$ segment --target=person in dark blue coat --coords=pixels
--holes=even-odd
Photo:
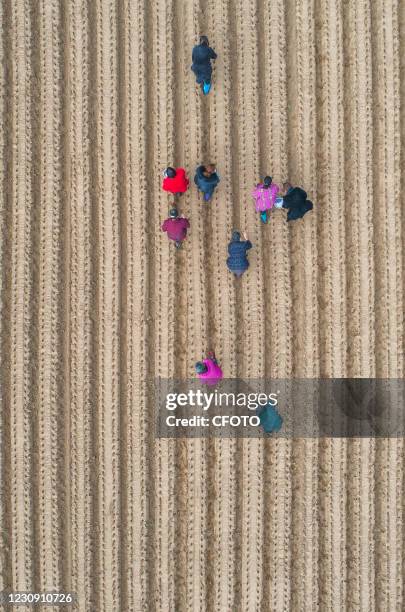
[[[249,268],[249,262],[247,258],[247,251],[252,248],[252,243],[244,236],[246,240],[242,241],[239,231],[233,231],[232,238],[228,246],[229,257],[227,259],[227,265],[230,271],[234,273],[238,278]]]
[[[207,36],[200,36],[200,44],[195,46],[192,51],[192,64],[191,68],[195,75],[197,84],[201,85],[204,94],[208,94],[210,89],[211,83],[212,71],[211,60],[215,60],[218,56],[210,46]]]
[[[288,209],[287,221],[295,220],[303,217],[308,211],[312,210],[313,206],[312,202],[307,199],[307,193],[302,189],[298,187],[294,187],[289,189],[286,194],[283,198],[283,208]]]
[[[213,195],[214,191],[220,180],[218,175],[214,164],[210,164],[206,166],[202,165],[197,167],[195,176],[194,181],[198,188],[204,195],[204,200],[209,201]]]

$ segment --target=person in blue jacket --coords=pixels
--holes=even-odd
[[[227,259],[227,263],[228,269],[236,275],[236,277],[240,277],[249,267],[249,262],[247,258],[247,251],[252,248],[252,243],[247,238],[245,234],[245,241],[241,241],[241,234],[237,231],[233,231],[232,238],[228,246],[229,257]]]
[[[283,423],[283,419],[277,410],[273,405],[269,403],[266,406],[262,407],[256,411],[257,415],[260,419],[260,423],[264,431],[269,434],[271,433],[280,431]]]
[[[203,193],[205,201],[209,201],[213,195],[214,191],[220,180],[218,175],[214,164],[210,164],[206,166],[201,165],[197,167],[195,176],[194,181],[200,191]]]
[[[192,64],[191,69],[195,75],[197,84],[200,84],[205,95],[209,93],[211,85],[212,70],[211,61],[216,59],[217,55],[209,45],[208,37],[204,36],[200,36],[200,44],[195,46],[192,51]]]

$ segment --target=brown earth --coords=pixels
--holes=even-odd
[[[153,401],[146,382],[156,376],[193,376],[193,363],[214,346],[227,377],[404,377],[405,2],[398,0],[44,0],[3,0],[0,4],[1,225],[1,418],[0,589],[31,591],[61,589],[78,593],[78,612],[199,611],[404,611],[404,439],[242,440],[155,440],[153,430]],[[223,180],[212,204],[203,206],[193,185],[180,204],[192,225],[183,253],[177,253],[159,228],[171,204],[160,187],[161,172],[168,163],[186,166],[190,177],[200,161],[214,161]],[[259,223],[249,192],[263,174],[304,186],[314,204],[314,211],[290,227],[278,210],[267,227]],[[200,33],[207,33],[218,54],[212,95],[202,100],[190,71],[191,49]],[[249,272],[236,284],[225,267],[227,241],[234,226],[246,231],[254,244]]]

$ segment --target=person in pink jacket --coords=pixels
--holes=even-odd
[[[279,186],[272,182],[272,177],[266,176],[263,181],[264,182],[258,184],[252,193],[252,195],[255,200],[255,208],[256,212],[260,212],[260,217],[263,223],[267,223],[268,217],[268,211],[273,207],[279,191]]]
[[[223,378],[223,374],[222,370],[218,364],[217,360],[214,353],[210,352],[208,355],[207,359],[200,361],[195,364],[195,368],[197,373],[198,378],[208,385],[214,385]]]

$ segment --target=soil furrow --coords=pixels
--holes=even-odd
[[[96,446],[96,470],[97,478],[96,517],[99,527],[98,549],[96,558],[99,586],[97,594],[98,609],[120,610],[119,555],[119,526],[120,516],[119,493],[119,334],[120,325],[119,280],[119,213],[117,163],[117,49],[114,34],[117,24],[115,6],[110,0],[105,0],[95,9],[95,19],[91,52],[94,53],[95,71],[92,84],[95,90],[95,103],[96,135],[92,144],[96,173],[95,214],[97,241],[97,251],[92,252],[96,259],[95,271],[97,279],[96,294],[97,322],[96,331],[97,396],[95,429],[97,433]]]
[[[400,210],[398,205],[400,185],[399,156],[399,62],[398,23],[397,6],[395,2],[382,3],[376,1],[371,10],[372,33],[375,50],[373,56],[374,142],[374,220],[376,350],[376,376],[394,378],[403,373],[402,333],[403,325],[403,308],[398,306],[398,298],[402,288],[402,267],[399,254],[400,244]],[[399,503],[395,468],[402,453],[402,441],[393,439],[378,440],[376,444],[376,514],[377,532],[375,549],[377,574],[375,580],[378,606],[396,609],[398,605],[398,573],[401,556],[398,546],[397,524]]]
[[[237,54],[237,80],[239,104],[237,116],[240,122],[238,166],[240,230],[246,233],[254,246],[250,254],[250,271],[240,279],[242,286],[243,318],[243,340],[242,375],[247,378],[260,379],[264,374],[264,298],[262,290],[263,263],[260,257],[261,249],[261,229],[257,223],[257,216],[251,203],[251,192],[259,173],[258,155],[259,145],[257,96],[258,72],[257,6],[255,0],[251,0],[243,6],[239,0],[234,6],[236,13],[236,32],[238,41]],[[262,531],[263,503],[262,473],[263,451],[262,441],[244,439],[242,447],[242,506],[244,519],[241,526],[242,539],[241,562],[241,609],[255,609],[261,605],[262,589],[262,564],[261,549],[259,543]]]
[[[5,145],[13,152],[4,168],[5,175],[4,193],[7,204],[4,230],[3,289],[6,309],[4,315],[3,339],[2,347],[5,352],[3,358],[4,372],[10,372],[3,380],[5,409],[2,414],[4,418],[4,446],[2,450],[7,487],[4,491],[4,525],[6,530],[3,554],[3,578],[5,588],[30,589],[33,580],[32,531],[32,473],[31,469],[32,441],[30,430],[29,405],[29,396],[32,379],[26,367],[29,348],[29,336],[31,317],[27,307],[32,287],[27,268],[31,252],[30,224],[31,220],[31,128],[30,113],[31,105],[30,86],[31,82],[29,12],[23,3],[16,6],[6,3],[4,7],[4,23],[9,29],[4,39],[5,63],[7,116],[4,126]]]
[[[218,10],[211,1],[208,8],[210,19],[208,29],[213,38],[213,45],[219,57],[214,74],[214,95],[211,100],[210,143],[210,161],[216,163],[221,182],[210,205],[211,211],[213,242],[212,256],[214,261],[212,282],[215,320],[215,347],[226,377],[233,379],[236,375],[236,362],[235,345],[236,331],[235,290],[231,275],[226,267],[227,247],[233,228],[232,153],[229,131],[231,126],[230,83],[229,71],[230,57],[229,43],[225,34],[228,21],[228,3],[221,3]],[[214,588],[212,594],[212,610],[232,609],[235,605],[234,598],[234,548],[236,489],[235,476],[235,458],[236,444],[234,440],[221,439],[215,441],[215,504],[212,510],[215,517],[215,555],[212,570],[214,581]]]
[[[399,341],[399,320],[402,326],[402,316],[398,319],[397,297],[402,287],[401,268],[398,252],[400,241],[400,209],[398,205],[400,185],[399,158],[399,93],[398,80],[399,76],[398,51],[398,19],[393,1],[386,4],[376,2],[372,8],[372,34],[375,45],[375,51],[373,55],[373,80],[374,158],[374,212],[375,292],[376,348],[377,376],[394,377],[399,375],[399,358],[402,354],[402,347]],[[388,111],[389,100],[392,102],[392,109]]]
[[[150,392],[147,363],[148,353],[147,339],[150,331],[146,305],[149,296],[148,245],[151,229],[147,219],[153,209],[148,194],[152,187],[148,182],[147,169],[151,146],[148,139],[149,119],[147,109],[151,95],[146,77],[146,48],[152,34],[148,29],[149,21],[149,9],[142,0],[135,3],[124,2],[120,16],[123,42],[120,60],[122,64],[121,107],[124,118],[120,143],[126,179],[125,206],[126,233],[121,234],[125,243],[126,275],[126,293],[123,297],[121,312],[126,321],[126,358],[125,413],[123,427],[125,439],[125,468],[122,477],[122,487],[126,492],[123,502],[123,523],[127,543],[122,568],[124,585],[122,606],[124,610],[146,609],[148,594],[147,526],[149,493],[145,484],[148,473],[147,442],[147,422],[148,396]],[[133,567],[137,568],[140,578],[137,582],[133,580]],[[133,31],[137,31],[138,41],[133,41]],[[153,69],[149,80],[153,82]]]
[[[58,490],[58,445],[61,432],[59,421],[60,401],[61,367],[63,363],[63,343],[58,331],[60,320],[59,304],[63,285],[61,235],[61,184],[62,180],[61,157],[61,124],[62,114],[60,90],[61,70],[59,49],[57,43],[60,24],[60,11],[56,3],[40,3],[37,17],[36,30],[38,47],[39,91],[38,107],[39,123],[39,170],[38,193],[40,207],[39,212],[39,234],[34,246],[38,249],[39,281],[37,286],[38,314],[37,324],[38,342],[38,362],[36,406],[38,434],[38,486],[36,499],[38,516],[39,573],[40,589],[61,589],[61,534],[59,522],[62,489]]]
[[[343,52],[342,3],[317,1],[314,8],[318,18],[315,25],[316,37],[316,56],[320,58],[317,64],[317,135],[318,139],[317,176],[317,205],[319,223],[318,230],[323,239],[318,250],[322,264],[319,268],[319,289],[324,301],[318,300],[320,307],[320,338],[321,352],[320,373],[322,377],[341,377],[346,375],[346,365],[345,286],[344,220],[345,208],[338,203],[344,203],[344,162],[343,153],[345,144],[343,121]],[[346,556],[345,527],[346,509],[345,505],[346,443],[340,440],[331,440],[322,445],[321,462],[328,460],[331,485],[325,501],[331,511],[322,512],[321,527],[328,532],[328,550],[323,546],[320,553],[327,558],[326,566],[331,580],[325,594],[333,604],[343,607],[346,595],[345,587],[342,580],[336,578],[347,570]],[[329,393],[322,396],[322,402],[329,406],[333,404],[333,396]],[[332,427],[339,417],[339,413],[330,417]]]
[[[259,72],[264,85],[263,95],[259,95],[260,104],[259,115],[262,121],[260,132],[260,143],[261,179],[268,173],[279,186],[287,179],[287,140],[286,17],[284,0],[265,5],[259,17],[261,27]],[[291,495],[290,464],[291,442],[284,440],[265,441],[264,457],[263,578],[263,607],[268,608],[288,608],[290,604],[290,541],[289,536],[291,509]],[[290,375],[292,362],[290,337],[291,323],[290,263],[288,238],[289,230],[283,211],[273,211],[268,226],[264,226],[262,256],[264,265],[265,309],[265,377],[282,378]]]
[[[173,248],[160,228],[167,215],[168,205],[168,195],[161,190],[161,173],[166,166],[172,163],[174,155],[174,117],[173,110],[175,81],[171,59],[172,53],[173,33],[172,28],[173,2],[166,2],[162,0],[153,7],[154,34],[153,39],[155,76],[154,109],[155,120],[154,129],[156,133],[154,163],[153,186],[154,207],[155,253],[153,277],[154,283],[155,316],[154,377],[172,378],[174,373],[174,359],[173,350],[175,334],[174,329],[174,287],[168,280],[174,276],[174,253]],[[154,493],[155,497],[153,519],[154,581],[150,595],[153,609],[160,610],[174,607],[174,517],[173,513],[174,457],[173,440],[156,439],[154,443]]]
[[[209,325],[205,279],[206,275],[206,251],[204,243],[204,232],[205,212],[193,182],[195,167],[202,161],[205,136],[200,89],[196,86],[193,73],[190,71],[192,46],[197,43],[202,27],[199,2],[196,0],[187,4],[184,17],[185,26],[182,48],[184,88],[183,93],[185,135],[183,141],[184,163],[189,175],[190,187],[185,197],[186,216],[190,221],[190,230],[186,245],[187,301],[187,330],[186,363],[185,371],[188,378],[194,378],[194,363],[202,358],[209,347],[208,329]],[[206,497],[207,489],[207,458],[206,454],[207,442],[201,439],[191,439],[186,442],[186,485],[187,496],[186,553],[185,596],[186,600],[185,609],[204,609],[206,597],[206,571],[207,521]]]
[[[71,212],[71,248],[70,257],[71,283],[70,306],[70,368],[71,424],[70,428],[71,442],[70,450],[71,460],[71,486],[72,590],[77,593],[78,601],[77,610],[84,611],[90,604],[86,587],[86,576],[91,572],[92,566],[88,563],[89,533],[89,503],[86,493],[91,486],[86,468],[89,457],[89,426],[86,414],[89,408],[90,386],[88,367],[90,355],[90,313],[91,295],[90,284],[91,280],[89,243],[90,203],[88,188],[88,116],[86,109],[88,89],[87,32],[86,6],[79,1],[70,6],[68,21],[69,68],[70,124],[70,183],[68,187],[68,194]]]
[[[314,203],[314,211],[290,228],[290,244],[292,311],[292,376],[313,378],[319,374],[319,321],[317,295],[317,268],[316,264],[317,248],[316,230],[317,224],[317,195],[315,187],[315,176],[316,152],[315,146],[316,128],[316,65],[314,33],[314,2],[287,2],[287,45],[288,93],[289,181],[294,185],[301,185]],[[294,577],[305,572],[305,579],[292,594],[294,606],[312,609],[319,599],[317,568],[319,551],[318,504],[318,440],[310,440],[294,440],[292,456],[293,481],[292,486],[293,527],[292,540],[292,569]],[[317,388],[308,389],[308,400],[316,398]]]
[[[0,262],[6,262],[5,246],[7,246],[5,239],[6,203],[6,176],[7,176],[5,155],[7,138],[5,133],[6,127],[6,93],[8,94],[6,87],[6,68],[5,51],[7,47],[5,34],[1,31],[0,36],[0,125],[4,126],[0,133],[0,256]],[[5,464],[6,432],[5,425],[8,420],[5,416],[6,406],[4,390],[0,390],[0,524],[5,525],[6,517],[6,505],[5,500],[7,487],[6,483],[7,469]],[[4,528],[0,534],[0,591],[5,590],[5,586],[7,571],[7,565],[10,566],[9,551]],[[3,322],[6,318],[6,298],[4,290],[5,284],[2,271],[0,274],[0,354],[4,353],[5,343],[5,331]],[[6,13],[4,6],[0,2],[0,23],[4,22]],[[4,359],[0,358],[0,368],[4,363]]]
[[[372,220],[368,212],[372,195],[372,166],[371,162],[372,144],[371,136],[372,132],[371,99],[370,13],[367,1],[344,5],[345,57],[345,117],[346,131],[345,164],[346,186],[345,192],[347,275],[347,291],[348,351],[347,370],[348,376],[372,376],[375,372],[373,353],[374,341],[374,326],[369,324],[373,316],[372,304],[374,288],[372,243],[373,237]],[[348,543],[348,579],[351,586],[347,606],[363,610],[375,610],[374,590],[375,586],[374,548],[373,537],[375,528],[374,503],[374,462],[375,444],[373,440],[349,440],[348,445],[348,512],[347,533]],[[355,193],[357,206],[353,206],[353,188]]]
[[[189,80],[190,48],[191,42],[187,34],[187,17],[182,1],[176,0],[174,4],[173,25],[173,67],[175,99],[174,112],[174,154],[173,163],[174,167],[184,167],[190,179],[192,178],[193,162],[189,157],[190,121],[190,105],[189,98],[192,93]],[[188,458],[189,441],[183,439],[175,440],[175,487],[174,498],[176,523],[175,527],[175,609],[187,610],[187,560],[188,522],[183,518],[188,515],[188,481],[189,477]],[[190,368],[188,361],[188,309],[189,303],[187,269],[189,265],[189,244],[191,227],[188,238],[181,249],[175,253],[175,337],[173,350],[175,360],[173,377],[177,380],[183,380],[187,378]],[[190,191],[180,198],[179,214],[189,219]]]

